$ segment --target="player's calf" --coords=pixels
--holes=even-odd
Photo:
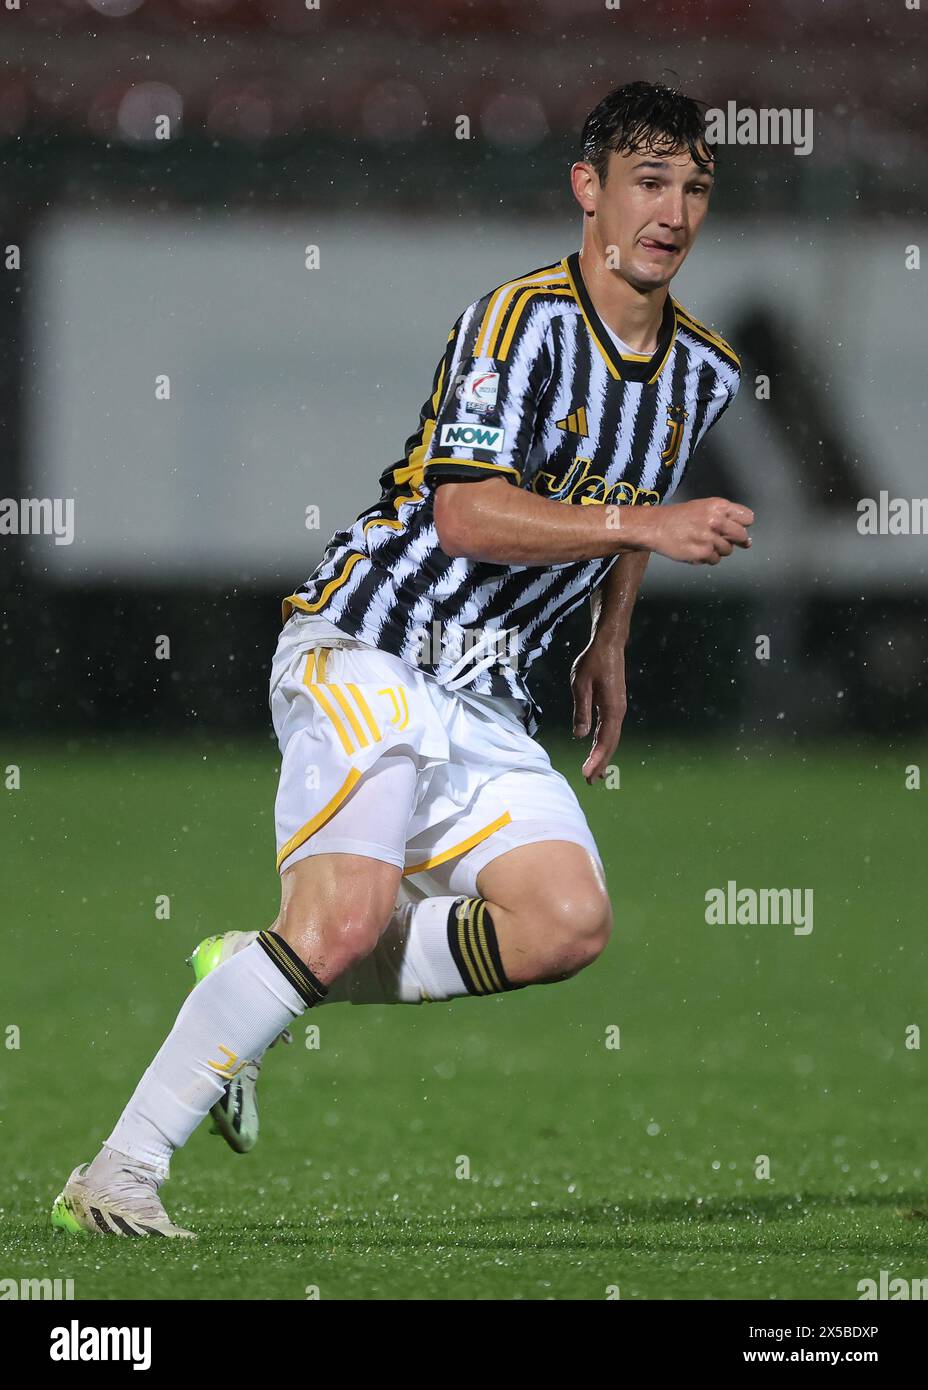
[[[612,927],[612,912],[608,897],[594,893],[574,892],[560,892],[549,904],[545,912],[533,917],[539,928],[539,939],[521,970],[515,966],[516,974],[525,973],[525,983],[550,983],[570,978],[597,960],[608,944]]]
[[[567,979],[595,961],[608,944],[613,924],[612,908],[599,864],[584,847],[569,841],[545,841],[516,847],[488,863],[477,878],[480,889],[490,903],[506,975],[513,986],[555,982]]]
[[[513,985],[552,983],[568,979],[596,961],[608,944],[612,927],[612,914],[608,896],[594,892],[562,890],[545,901],[539,901],[532,895],[523,907],[513,914],[497,908],[494,915],[498,921],[508,976]]]

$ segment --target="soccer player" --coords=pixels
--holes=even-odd
[[[271,709],[282,755],[276,817],[281,912],[268,931],[214,941],[171,1031],[95,1160],[75,1170],[52,1209],[54,1226],[74,1232],[182,1236],[158,1197],[172,1155],[214,1106],[235,1130],[233,1085],[303,1010],[334,1001],[415,1003],[502,992],[570,977],[600,956],[610,933],[611,911],[601,861],[578,801],[534,737],[539,715],[524,678],[569,613],[592,597],[592,639],[572,668],[576,735],[595,731],[583,772],[589,783],[601,777],[617,744],[625,705],[624,651],[634,601],[651,551],[685,563],[715,564],[749,542],[750,510],[720,497],[667,506],[700,441],[734,399],[740,364],[729,346],[670,297],[669,286],[695,241],[708,209],[715,165],[697,102],[666,88],[637,81],[610,94],[589,114],[570,181],[583,215],[582,249],[486,293],[463,312],[448,335],[428,396],[401,460],[382,474],[379,500],[332,538],[314,574],[284,601],[284,624],[271,671]]]

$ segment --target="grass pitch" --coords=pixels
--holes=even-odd
[[[272,810],[276,770],[274,744],[6,745],[4,763],[22,766],[22,790],[3,792],[3,960],[0,1000],[0,1278],[73,1278],[77,1299],[125,1298],[358,1299],[604,1299],[617,1286],[622,1299],[856,1298],[859,1279],[928,1274],[928,1177],[924,1169],[925,1049],[906,1047],[907,1027],[927,1024],[925,903],[928,896],[922,792],[905,790],[904,766],[928,763],[928,749],[752,752],[704,746],[653,747],[629,740],[620,751],[621,789],[587,788],[579,776],[582,745],[557,744],[553,756],[578,791],[606,861],[618,927],[604,958],[573,981],[499,999],[410,1008],[325,1007],[300,1022],[294,1046],[271,1053],[263,1074],[263,1139],[251,1155],[235,1156],[203,1127],[176,1159],[165,1197],[171,1215],[200,1234],[197,1242],[70,1240],[50,1233],[46,1212],[71,1167],[92,1157],[169,1026],[191,978],[183,959],[204,934],[266,926],[276,913]],[[813,888],[814,931],[799,937],[787,926],[707,926],[704,893],[732,879],[740,886]],[[305,1048],[307,1022],[322,1029],[319,1050]],[[159,894],[170,895],[171,920],[155,919]],[[755,1176],[760,1155],[769,1158],[770,1179]]]

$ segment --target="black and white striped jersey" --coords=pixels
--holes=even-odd
[[[577,252],[556,263],[505,283],[468,307],[454,325],[403,458],[380,476],[381,498],[331,539],[316,572],[283,603],[284,619],[295,609],[322,615],[343,632],[399,656],[451,688],[527,701],[526,726],[534,734],[537,710],[525,682],[526,672],[551,642],[558,625],[602,580],[616,557],[546,566],[502,565],[448,557],[440,547],[433,514],[435,491],[443,480],[477,481],[497,476],[559,503],[658,505],[675,492],[701,439],[727,408],[738,389],[740,364],[729,346],[668,296],[654,354],[624,354],[596,312],[582,278]]]

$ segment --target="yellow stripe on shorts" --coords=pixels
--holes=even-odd
[[[351,740],[338,714],[332,705],[326,693],[326,688],[317,684],[313,684],[308,687],[310,692],[322,709],[328,716],[335,728],[344,750],[348,756],[352,756],[355,750]]]
[[[382,736],[363,693],[354,683],[346,682],[346,687],[354,698],[368,726],[375,741],[380,741]]]
[[[369,741],[354,710],[340,687],[334,684],[329,684],[327,688],[338,702],[348,720],[360,747],[364,748],[368,746]]]
[[[308,653],[302,682],[333,724],[346,754],[351,756],[359,749],[368,747],[370,740],[356,711],[345,692],[351,695],[374,743],[382,740],[382,734],[364,695],[355,683],[345,682],[344,686],[327,680],[327,663],[331,648],[319,646]],[[347,721],[347,728],[341,716]]]
[[[288,857],[329,820],[353,789],[362,776],[361,772],[353,768],[349,772],[344,782],[327,804],[313,817],[308,821],[286,842],[278,853],[276,862],[278,870]]]

